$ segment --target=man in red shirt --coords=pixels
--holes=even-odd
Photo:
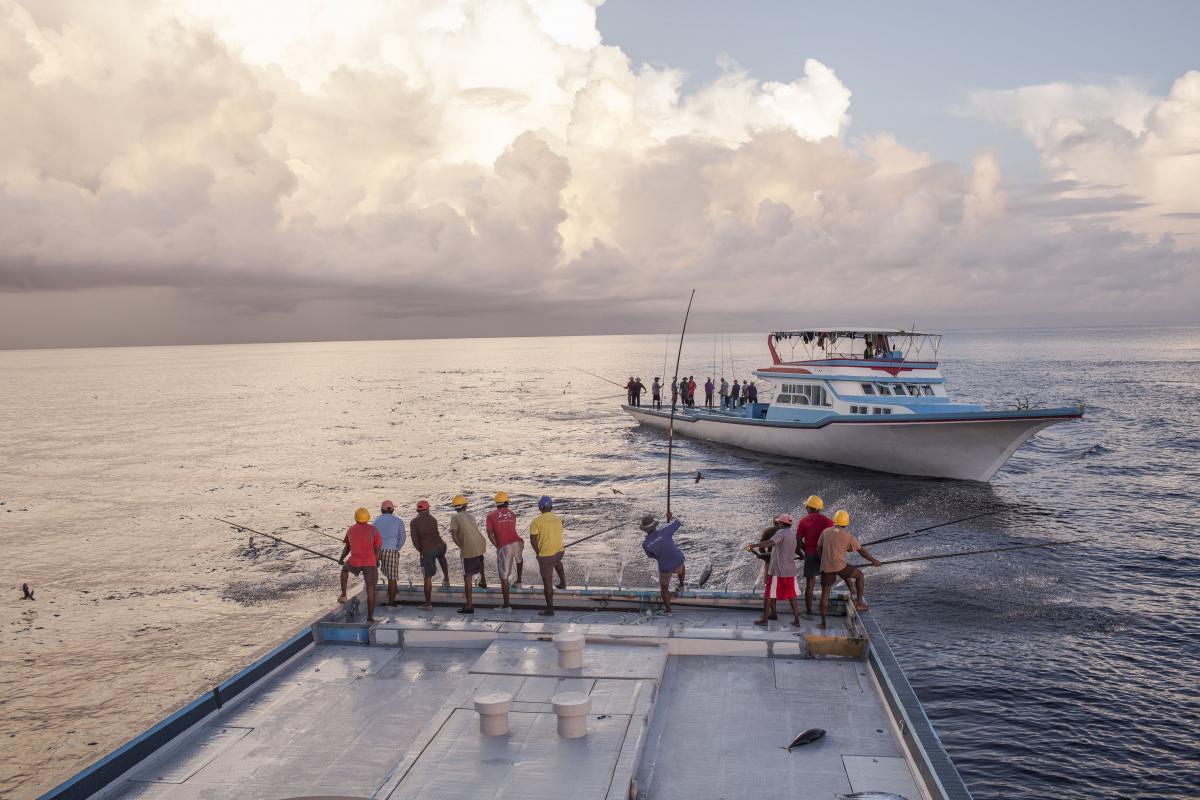
[[[824,505],[821,497],[812,494],[805,502],[807,514],[797,523],[797,558],[804,558],[805,598],[806,614],[811,615],[813,611],[814,590],[816,578],[821,575],[821,558],[818,542],[822,532],[833,525],[832,521],[821,513]]]
[[[367,622],[374,622],[375,597],[382,543],[381,535],[377,528],[370,524],[371,514],[366,508],[358,508],[355,513],[355,524],[349,528],[343,540],[344,548],[339,561],[344,567],[341,573],[341,594],[338,600],[343,603],[347,601],[347,589],[348,577],[350,573],[363,578],[367,601]]]
[[[499,575],[503,597],[503,608],[510,608],[510,576],[515,564],[516,578],[511,585],[518,585],[521,581],[523,562],[522,556],[523,542],[517,531],[516,515],[509,507],[509,498],[506,492],[500,491],[495,496],[496,509],[486,516],[486,534],[496,549]]]

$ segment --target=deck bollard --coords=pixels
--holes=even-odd
[[[557,730],[560,737],[570,739],[583,737],[587,735],[586,719],[590,709],[590,696],[580,692],[565,692],[553,696],[552,703],[557,719]]]
[[[480,718],[480,733],[486,736],[506,735],[509,731],[508,713],[511,709],[513,704],[513,695],[507,692],[488,692],[475,695],[473,699],[475,709]]]
[[[566,631],[554,635],[553,641],[558,653],[558,664],[560,668],[569,669],[577,669],[583,667],[583,650],[586,639],[582,633]]]

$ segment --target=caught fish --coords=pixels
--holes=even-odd
[[[789,751],[797,747],[812,743],[824,737],[826,733],[824,729],[816,728],[812,728],[804,731],[796,736],[792,741],[785,749]]]
[[[705,568],[695,586],[695,588],[702,588],[710,578],[712,573],[712,566],[710,562]]]
[[[842,800],[908,800],[904,796],[891,792],[866,791],[837,796]]]

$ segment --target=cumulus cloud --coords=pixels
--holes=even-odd
[[[1026,316],[1178,308],[1196,282],[1193,246],[1170,235],[1195,223],[1179,164],[1195,164],[1200,72],[1182,77],[1168,98],[1151,98],[1136,87],[1041,87],[972,96],[976,111],[1022,127],[1043,151],[1055,182],[1014,191],[994,157],[984,152],[966,170],[909,148],[886,133],[847,142],[851,93],[831,67],[811,59],[791,82],[761,82],[732,62],[715,81],[686,93],[678,70],[634,64],[597,31],[595,4],[579,0],[434,0],[401,4],[367,0],[336,8],[324,3],[138,2],[0,1],[0,297],[123,288],[159,297],[165,288],[209,308],[274,315],[271,331],[300,306],[365,297],[364,313],[396,318],[395,335],[563,332],[601,329],[607,320],[645,328],[688,287],[697,286],[736,325],[872,318],[881,322],[957,319],[976,312]],[[528,313],[497,317],[496,308],[535,309],[549,301],[557,308],[552,328],[528,327]]]

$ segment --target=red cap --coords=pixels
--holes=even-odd
[[[394,511],[395,507],[394,503],[389,500],[384,500],[381,505],[381,511]]]
[[[777,523],[782,524],[789,527],[792,525],[793,521],[790,515],[786,514],[780,514],[775,517],[774,520]]]
[[[427,500],[421,500],[417,503],[416,507],[418,511],[427,510],[431,507]]]

